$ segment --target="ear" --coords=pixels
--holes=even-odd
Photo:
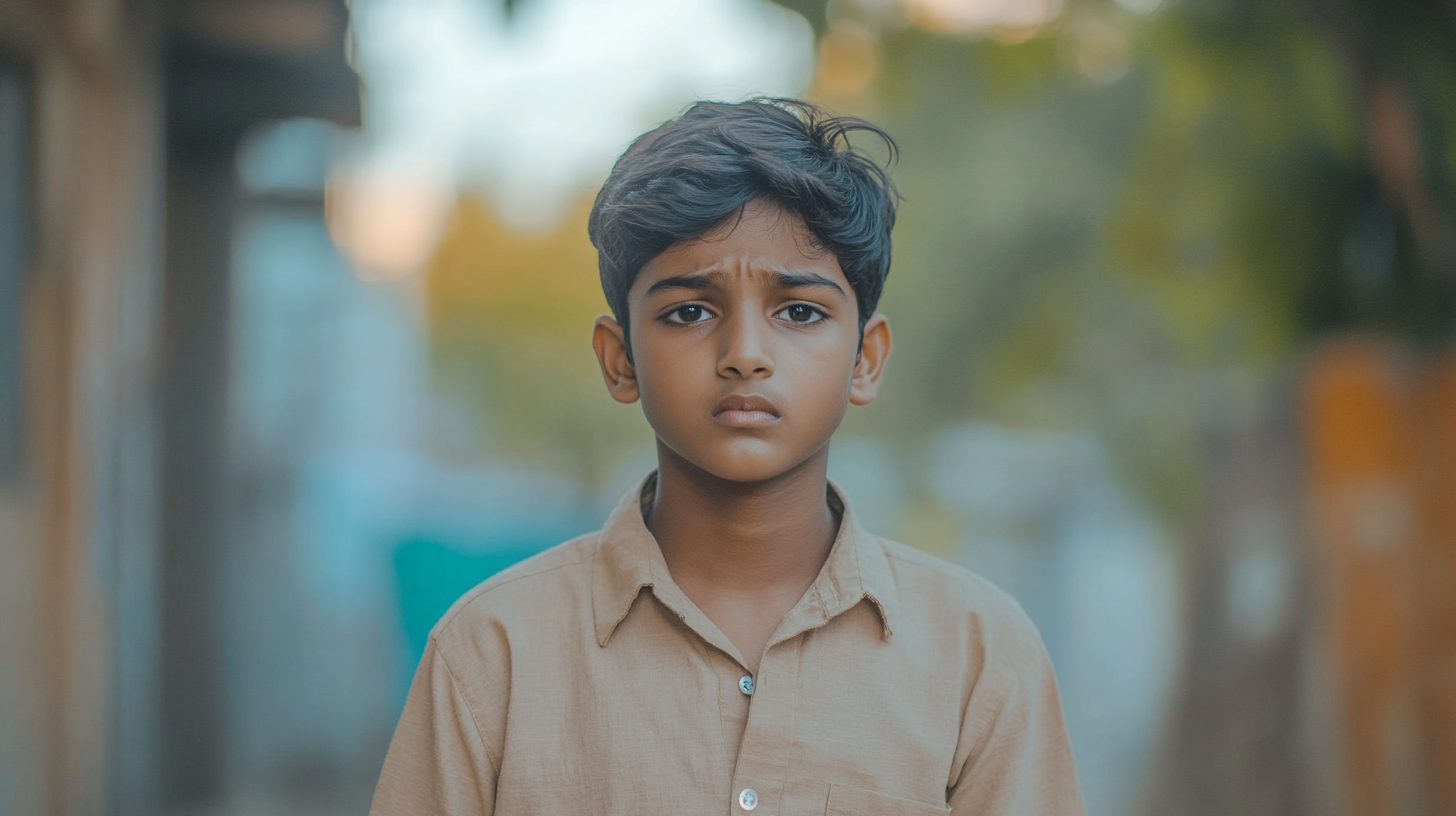
[[[856,405],[867,405],[874,399],[891,352],[892,340],[888,320],[882,315],[875,313],[865,325],[859,358],[854,368],[851,383],[850,402]]]
[[[603,315],[596,319],[593,332],[592,342],[607,388],[614,399],[622,403],[633,403],[640,397],[634,368],[628,357],[626,339],[623,327],[611,317]]]

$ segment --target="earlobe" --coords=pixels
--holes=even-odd
[[[640,397],[634,368],[628,356],[625,333],[622,326],[613,318],[604,315],[597,318],[593,331],[592,343],[608,391],[615,400],[624,403],[634,402]]]
[[[888,320],[882,315],[876,314],[866,323],[859,351],[859,357],[854,368],[851,385],[850,402],[856,405],[868,405],[875,397],[891,351],[892,341]]]

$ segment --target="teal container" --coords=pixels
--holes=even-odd
[[[430,631],[455,601],[475,586],[497,573],[563,540],[559,538],[523,539],[500,542],[488,548],[470,548],[455,546],[434,538],[418,537],[408,539],[397,548],[394,555],[394,568],[397,579],[401,618],[408,650],[406,671],[411,674],[423,655]]]

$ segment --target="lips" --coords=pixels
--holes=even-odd
[[[780,420],[779,412],[772,402],[762,397],[754,395],[730,395],[719,402],[714,411],[713,417],[716,422],[730,427],[749,428],[763,427],[774,424]]]

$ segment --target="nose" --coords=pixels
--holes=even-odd
[[[751,310],[739,310],[738,315],[726,319],[722,336],[722,345],[718,365],[719,376],[730,378],[768,377],[773,373],[773,365],[768,346],[770,328]]]

